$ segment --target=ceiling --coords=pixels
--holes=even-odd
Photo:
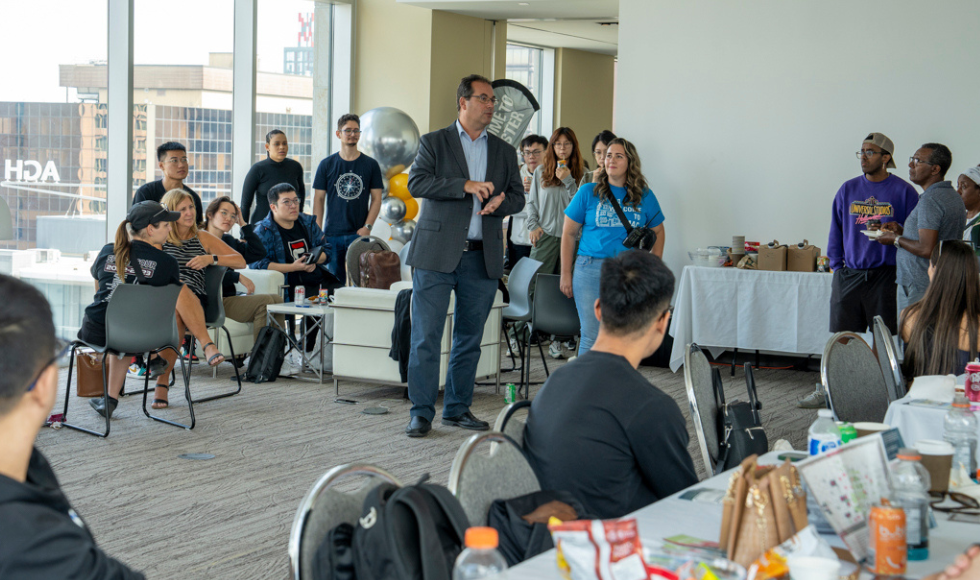
[[[619,0],[396,0],[400,3],[435,10],[439,10],[491,20],[508,21],[507,41],[559,48],[571,48],[614,55],[618,52],[618,25],[601,25],[600,23],[618,22]]]

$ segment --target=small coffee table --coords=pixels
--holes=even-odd
[[[319,384],[323,384],[324,372],[324,360],[325,348],[328,343],[327,329],[323,321],[332,308],[327,304],[311,304],[299,306],[293,303],[267,305],[267,323],[283,330],[291,346],[297,350],[302,358],[304,368],[309,367],[317,376]],[[302,317],[300,337],[299,341],[285,328],[279,325],[273,314],[279,314]],[[308,355],[305,351],[305,339],[308,330],[316,330],[318,327],[320,335],[319,348]],[[310,364],[319,356],[319,365]]]

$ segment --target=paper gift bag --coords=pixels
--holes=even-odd
[[[786,270],[798,272],[812,272],[816,271],[816,263],[821,251],[819,247],[812,245],[806,239],[801,243],[787,247]]]
[[[786,245],[782,245],[776,240],[759,248],[757,269],[769,271],[785,271],[787,268],[787,249]]]

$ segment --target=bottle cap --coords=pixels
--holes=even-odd
[[[952,407],[957,408],[970,408],[970,401],[965,395],[961,394],[957,394],[954,398],[952,405]]]
[[[917,461],[921,460],[921,455],[917,449],[911,448],[901,448],[897,454],[897,458],[901,460],[908,460]]]
[[[465,535],[465,544],[467,548],[484,549],[495,549],[498,545],[498,534],[497,530],[491,527],[471,527],[466,530]]]
[[[833,411],[829,409],[819,409],[818,412],[818,417],[825,418],[833,418]]]

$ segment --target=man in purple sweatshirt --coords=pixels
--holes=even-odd
[[[834,200],[827,252],[833,272],[832,294],[830,309],[830,332],[848,331],[863,333],[873,326],[873,317],[880,314],[893,335],[897,334],[896,283],[896,249],[876,243],[862,232],[878,230],[882,223],[893,222],[903,223],[918,201],[918,194],[912,185],[886,170],[897,167],[893,160],[894,143],[882,133],[871,133],[865,138],[857,154],[863,174],[845,182],[838,191]],[[826,406],[826,397],[819,388],[800,403],[802,408],[821,408]]]

